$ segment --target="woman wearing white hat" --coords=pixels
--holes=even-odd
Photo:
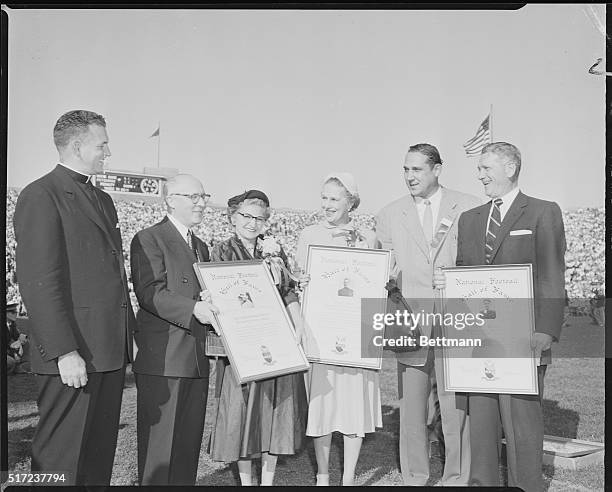
[[[378,372],[374,370],[317,363],[313,363],[310,371],[309,406],[306,435],[313,436],[317,463],[317,486],[329,485],[329,460],[332,432],[337,431],[343,433],[344,445],[344,463],[342,479],[342,485],[354,485],[355,469],[363,438],[366,433],[374,432],[376,427],[382,427],[382,414]],[[304,269],[309,244],[367,248],[378,247],[374,231],[358,229],[352,222],[349,213],[357,208],[360,201],[354,177],[348,173],[332,173],[325,178],[321,194],[323,220],[317,224],[304,228],[299,238],[296,255],[297,267]]]

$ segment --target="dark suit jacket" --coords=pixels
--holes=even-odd
[[[58,165],[54,170],[24,188],[18,198],[14,215],[14,224],[17,243],[17,273],[20,291],[28,312],[32,345],[31,360],[33,372],[41,374],[58,374],[56,358],[77,349],[86,362],[87,372],[111,371],[121,368],[125,362],[126,346],[131,359],[132,333],[135,321],[130,302],[123,260],[121,236],[117,223],[117,214],[111,197],[100,190],[96,190],[104,209],[106,219],[100,215],[86,194],[84,188],[71,177],[63,166]]]
[[[531,263],[533,271],[534,298],[535,308],[535,331],[552,335],[554,340],[558,341],[563,321],[563,312],[565,296],[564,272],[565,268],[564,256],[566,247],[564,228],[560,207],[555,203],[534,198],[519,192],[503,220],[493,251],[492,265]],[[465,212],[459,218],[457,265],[485,265],[485,237],[490,206],[490,202]],[[542,354],[544,364],[550,357],[550,350]],[[526,234],[514,235],[510,231],[532,231]]]
[[[133,285],[141,308],[137,315],[136,343],[138,350],[133,367],[135,373],[163,376],[195,378],[209,376],[209,361],[205,354],[205,326],[193,316],[193,310],[201,291],[193,266],[196,261],[194,253],[169,219],[165,217],[162,221],[136,234],[131,243],[131,268]],[[198,250],[202,261],[209,261],[208,249],[205,243],[196,238]]]

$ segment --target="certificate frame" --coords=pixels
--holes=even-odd
[[[390,250],[321,245],[313,244],[308,246],[305,272],[311,276],[302,298],[302,313],[305,323],[305,352],[309,361],[326,364],[380,370],[382,366],[383,346],[373,346],[372,341],[373,337],[382,333],[373,331],[372,323],[367,321],[370,312],[385,313],[388,294],[385,286],[389,279],[391,254]],[[351,314],[347,326],[327,322],[326,313],[333,318],[335,305]],[[368,295],[360,295],[360,289],[363,285],[363,277],[373,284],[362,290]],[[323,264],[332,265],[329,272],[320,271]],[[357,288],[352,289],[347,279],[354,279]],[[335,293],[329,284],[335,280],[337,289]],[[359,321],[357,321],[357,310],[359,310]],[[368,358],[362,355],[367,352]],[[340,279],[344,279],[341,286]],[[334,344],[333,337],[337,338]]]
[[[219,308],[220,312],[213,315],[233,371],[237,380],[241,384],[308,370],[309,364],[302,347],[298,344],[293,323],[270,273],[263,260],[243,260],[220,262],[199,262],[192,265],[202,288],[210,292],[213,303]]]
[[[485,304],[484,309],[493,314],[483,315],[484,323],[483,328],[488,346],[476,356],[469,356],[464,350],[461,354],[457,349],[443,346],[442,350],[445,390],[452,391],[480,393],[519,394],[538,395],[537,361],[531,343],[535,328],[535,318],[532,264],[507,264],[501,265],[447,267],[441,269],[446,275],[446,287],[441,292],[444,315],[453,310],[448,303],[464,302],[466,306],[478,302],[497,301],[502,310],[499,316]],[[450,326],[443,326],[444,338],[457,337]],[[510,330],[513,341],[508,343]],[[505,316],[510,311],[513,316]],[[487,311],[481,310],[480,315]]]

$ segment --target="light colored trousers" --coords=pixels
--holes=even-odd
[[[429,431],[427,426],[428,416],[428,404],[431,386],[430,377],[437,377],[437,388],[445,446],[445,465],[440,485],[451,486],[464,486],[468,484],[470,472],[470,444],[469,421],[467,413],[467,395],[463,393],[448,392],[444,389],[443,366],[441,356],[435,357],[433,348],[430,348],[425,366],[407,366],[398,361],[398,376],[400,415],[400,464],[404,485],[424,486],[429,478]]]

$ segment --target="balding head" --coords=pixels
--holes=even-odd
[[[181,223],[187,227],[192,227],[201,222],[203,216],[202,214],[209,196],[205,194],[204,188],[202,184],[198,179],[191,175],[185,174],[179,174],[164,181],[162,189],[162,196],[166,204],[167,212]],[[196,199],[195,204],[193,199]]]
[[[178,191],[178,193],[185,193],[184,188],[200,187],[203,191],[203,186],[199,180],[193,176],[188,174],[178,174],[173,177],[167,179],[163,184],[162,191],[162,195],[165,201],[167,196]]]

